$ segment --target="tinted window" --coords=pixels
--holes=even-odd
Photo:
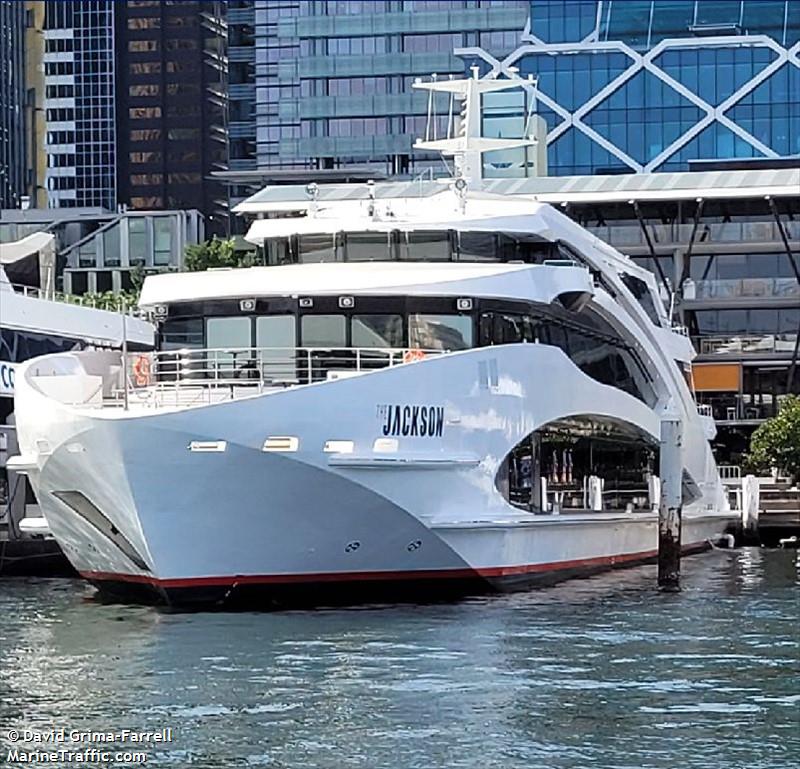
[[[161,349],[166,350],[173,350],[187,348],[201,348],[203,344],[203,321],[200,317],[190,319],[176,319],[166,321],[162,327],[161,340]]]
[[[353,347],[367,347],[398,348],[403,347],[403,319],[401,315],[393,314],[372,314],[370,315],[354,315],[352,319],[351,334]]]
[[[409,317],[409,347],[436,350],[460,350],[472,347],[472,316],[444,315],[412,314]]]
[[[346,346],[346,319],[344,315],[307,315],[302,317],[301,324],[302,347],[324,347],[341,348]]]

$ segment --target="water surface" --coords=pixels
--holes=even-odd
[[[684,591],[673,596],[656,593],[654,567],[643,567],[527,593],[468,600],[460,603],[267,613],[170,614],[150,608],[102,605],[91,599],[93,589],[71,580],[4,580],[0,584],[0,763],[6,759],[8,728],[117,730],[173,727],[173,742],[149,749],[147,767],[274,767],[298,769],[463,767],[471,769],[601,769],[778,769],[796,767],[800,750],[800,577],[797,551],[714,551],[684,560]]]

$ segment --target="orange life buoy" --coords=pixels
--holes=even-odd
[[[426,357],[425,353],[421,349],[412,348],[404,351],[403,358],[403,363],[408,363],[421,360]]]
[[[140,355],[135,360],[133,364],[133,370],[134,382],[136,386],[143,387],[149,385],[151,380],[150,376],[151,372],[151,366],[149,358],[144,355]]]

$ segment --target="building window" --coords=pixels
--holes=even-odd
[[[156,40],[132,40],[128,42],[128,50],[131,52],[148,52],[157,51],[160,43]]]
[[[140,84],[138,85],[133,85],[129,86],[129,95],[135,97],[158,96],[160,92],[160,86],[156,84]]]
[[[130,200],[131,207],[141,210],[148,209],[158,209],[163,207],[163,198],[159,196],[132,196]]]
[[[174,173],[168,175],[168,183],[173,185],[184,184],[200,184],[202,180],[202,175],[199,173]]]
[[[154,29],[158,29],[161,25],[160,18],[156,17],[149,17],[145,18],[129,18],[127,24],[128,29],[133,30]]]
[[[129,109],[129,117],[132,119],[146,119],[161,118],[162,114],[161,107],[136,107]]]
[[[151,129],[135,129],[130,132],[130,139],[132,142],[145,141],[160,141],[162,133],[161,129],[153,128]]]
[[[163,183],[163,174],[158,173],[156,174],[135,174],[131,175],[131,183],[134,185],[159,185]]]
[[[169,51],[182,50],[198,50],[198,42],[193,39],[168,39],[165,44],[165,48]]]
[[[162,156],[162,152],[150,151],[145,152],[133,152],[129,153],[129,159],[132,164],[150,163],[161,162]]]
[[[195,96],[200,94],[200,85],[195,83],[169,83],[166,87],[167,94],[171,96],[180,95],[190,95]]]
[[[167,138],[170,140],[199,140],[200,136],[200,128],[170,128],[167,132]]]
[[[132,74],[161,74],[161,62],[134,62],[129,65],[129,72]]]

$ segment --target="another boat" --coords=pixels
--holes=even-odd
[[[52,249],[53,235],[45,233],[37,233],[15,243],[3,244],[0,253],[0,575],[48,575],[72,573],[71,569],[52,536],[24,476],[16,472],[12,457],[18,453],[13,396],[19,364],[35,356],[61,351],[79,350],[89,347],[121,350],[124,343],[132,350],[152,350],[155,342],[153,325],[146,321],[91,307],[79,297],[61,295],[48,287],[49,279],[40,280],[42,274],[49,274],[47,259],[42,256]],[[20,280],[27,280],[25,284],[11,283],[3,264]]]
[[[682,425],[683,549],[701,550],[733,520],[710,448],[714,421],[699,412],[691,390],[692,345],[683,330],[672,328],[652,275],[546,204],[487,195],[462,176],[445,182],[268,189],[242,206],[259,215],[248,237],[261,244],[267,267],[147,277],[140,301],[160,322],[159,352],[126,356],[110,351],[65,352],[41,357],[20,367],[17,378],[18,466],[26,469],[54,535],[78,571],[111,598],[190,606],[341,602],[519,588],[653,559],[657,548],[658,454],[662,419],[677,416]]]

